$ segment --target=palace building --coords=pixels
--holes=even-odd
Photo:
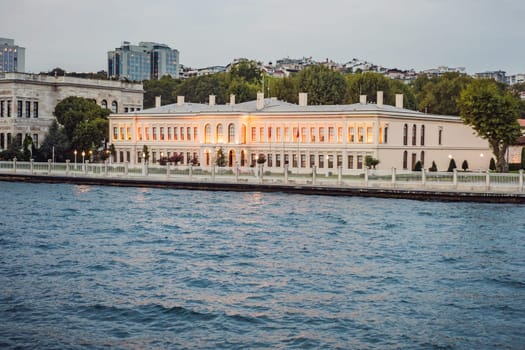
[[[215,96],[210,96],[208,104],[185,103],[183,96],[179,96],[177,103],[161,106],[159,96],[155,108],[127,113],[117,113],[110,116],[110,139],[116,150],[114,162],[142,163],[144,146],[147,146],[149,163],[158,163],[160,159],[182,154],[182,164],[199,164],[204,167],[215,165],[219,151],[226,156],[226,167],[250,167],[262,153],[266,158],[265,169],[269,171],[282,172],[286,167],[298,173],[309,173],[314,166],[319,173],[333,172],[341,166],[343,174],[355,173],[364,168],[364,158],[368,155],[381,161],[376,169],[400,169],[413,170],[418,160],[427,169],[435,162],[439,170],[446,170],[452,157],[458,166],[466,159],[471,169],[488,168],[490,151],[487,142],[477,136],[472,128],[464,124],[460,117],[429,114],[403,109],[403,95],[396,95],[396,106],[383,105],[383,92],[377,94],[377,104],[367,103],[366,96],[361,96],[360,103],[345,105],[308,105],[306,93],[300,93],[298,105],[264,97],[262,93],[258,93],[257,100],[235,104],[235,96],[230,96],[230,103],[225,105],[215,105]]]

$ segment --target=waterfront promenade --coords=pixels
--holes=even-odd
[[[294,173],[285,168],[280,173],[270,172],[261,167],[232,168],[161,165],[149,165],[144,163],[140,165],[99,163],[52,163],[22,162],[16,161],[0,161],[0,180],[9,181],[45,182],[154,187],[212,190],[282,192],[295,193],[399,198],[429,200],[496,202],[525,203],[524,172],[504,174],[485,172],[465,172],[461,171],[447,172],[410,171],[361,169],[350,175],[342,175],[342,168],[335,168],[332,172],[318,173],[314,167],[309,174],[300,174]]]

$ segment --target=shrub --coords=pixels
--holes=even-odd
[[[447,171],[449,172],[453,172],[453,170],[457,168],[454,158],[451,158],[449,164]]]
[[[432,165],[429,169],[430,172],[437,172],[437,170],[438,170],[436,165],[434,160],[432,163]]]
[[[462,164],[462,167],[463,171],[466,171],[469,167],[467,160],[464,160]]]
[[[421,171],[422,169],[422,165],[420,161],[417,161],[414,167],[414,171]]]
[[[490,161],[489,168],[491,171],[495,171],[496,169],[496,163],[493,157],[492,159],[491,157]]]

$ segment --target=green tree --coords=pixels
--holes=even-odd
[[[377,103],[377,91],[383,91],[384,95],[385,103],[390,94],[390,79],[381,74],[373,72],[364,72],[366,73],[348,74],[345,76],[347,84],[346,103],[358,103],[360,100],[360,95],[366,95],[369,102],[373,103]]]
[[[209,99],[209,95],[216,95],[216,103],[223,104],[227,101],[229,101],[228,90],[230,79],[228,74],[224,73],[218,73],[209,75],[189,78],[176,87],[175,96],[180,95],[185,97],[186,102],[203,103],[208,103]]]
[[[496,162],[493,157],[492,159],[491,157],[489,164],[489,168],[491,171],[495,171],[496,169]]]
[[[143,155],[144,160],[146,163],[149,159],[149,152],[148,147],[147,145],[143,145],[142,153]]]
[[[29,161],[32,157],[33,147],[33,141],[31,136],[27,135],[26,135],[23,141],[23,145],[22,149],[21,160],[25,161]]]
[[[49,129],[48,134],[45,139],[41,147],[39,148],[37,156],[34,158],[38,161],[46,161],[53,158],[53,149],[54,147],[55,161],[63,162],[67,159],[71,158],[72,151],[71,147],[70,142],[65,132],[64,127],[60,126],[56,121],[53,121]]]
[[[412,85],[417,102],[419,111],[444,115],[459,115],[459,110],[457,105],[457,101],[461,92],[472,80],[472,78],[464,74],[452,72],[446,73],[440,77],[429,78],[425,75],[420,75]]]
[[[501,87],[492,80],[486,80],[482,79],[472,81],[461,94],[458,101],[459,107],[463,121],[477,132],[479,136],[487,140],[492,151],[496,159],[496,167],[498,171],[503,172],[508,171],[508,165],[505,156],[509,145],[513,144],[520,135],[520,128],[517,121],[519,114],[519,100],[508,91],[502,91]]]
[[[72,140],[72,145],[74,149],[83,150],[90,150],[90,149],[94,151],[105,145],[103,143],[108,134],[109,122],[107,119],[99,118],[91,120],[85,120],[79,123],[75,129]]]
[[[366,155],[364,161],[366,167],[371,168],[375,168],[380,162],[379,160],[374,158],[370,155]]]
[[[437,166],[435,162],[436,161],[432,161],[432,165],[429,169],[430,172],[436,172],[438,171]]]
[[[228,94],[234,94],[236,97],[236,103],[240,103],[256,99],[258,90],[257,85],[249,83],[240,79],[234,79],[229,85],[228,90]]]
[[[72,96],[63,100],[56,105],[54,112],[54,114],[59,124],[64,127],[64,131],[69,141],[71,142],[75,135],[75,130],[83,121],[92,121],[96,119],[106,119],[109,114],[109,110],[99,107],[94,101],[80,97]],[[98,140],[92,140],[94,144],[99,144],[103,139]],[[105,135],[109,135],[107,129]],[[77,145],[73,143],[73,147],[77,147]]]
[[[462,167],[463,171],[466,171],[469,167],[467,160],[464,160],[462,164]]]
[[[420,171],[422,170],[422,166],[421,161],[418,160],[415,165],[414,167],[414,171]]]
[[[222,148],[222,147],[218,149],[216,155],[216,165],[220,167],[222,167],[226,166],[226,157]]]
[[[271,78],[267,80],[267,84],[269,84],[270,88],[270,94],[272,97],[276,97],[280,100],[285,101],[291,103],[298,103],[298,88],[295,80],[291,77],[285,77],[283,78]]]
[[[346,82],[343,75],[341,73],[333,71],[324,66],[317,65],[308,67],[300,71],[294,79],[296,79],[298,92],[308,92],[308,103],[313,105],[338,104],[344,103],[346,92]]]
[[[159,79],[146,80],[143,82],[144,94],[144,108],[153,108],[155,105],[155,96],[161,96],[163,105],[175,103],[176,101],[176,93],[178,86],[182,84],[182,81],[178,79],[175,79],[168,75],[164,75]]]
[[[257,62],[248,60],[243,60],[239,62],[232,65],[229,72],[232,80],[239,79],[249,83],[260,84],[262,80],[262,71],[258,66]]]

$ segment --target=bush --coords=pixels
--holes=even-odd
[[[437,172],[437,170],[438,170],[436,165],[434,160],[432,163],[432,165],[429,169],[430,172]]]
[[[447,171],[448,172],[453,172],[453,170],[457,168],[454,158],[451,158],[449,164]]]
[[[469,167],[467,160],[464,160],[462,164],[462,167],[463,171],[466,171]]]
[[[420,161],[417,161],[414,167],[414,171],[421,171],[422,169],[422,165]]]
[[[491,171],[495,171],[496,169],[496,163],[493,157],[492,159],[491,157],[490,161],[489,168]]]

